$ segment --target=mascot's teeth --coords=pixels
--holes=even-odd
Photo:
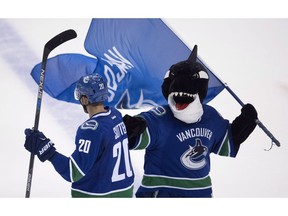
[[[172,92],[172,94],[171,92],[172,96],[187,96],[195,99],[196,95],[191,94],[184,92]]]
[[[186,93],[182,93],[185,95],[183,96],[193,97],[193,94]]]

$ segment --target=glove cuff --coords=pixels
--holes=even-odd
[[[49,140],[50,141],[46,143],[48,144],[45,144],[42,148],[38,150],[37,155],[40,161],[43,162],[50,159],[56,152],[56,147],[55,149],[54,144],[53,142]]]

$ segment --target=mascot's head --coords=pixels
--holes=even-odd
[[[188,59],[184,61],[179,62],[171,66],[164,78],[162,86],[162,91],[163,95],[168,101],[168,103],[175,117],[180,120],[187,123],[194,123],[200,120],[203,113],[202,103],[207,94],[209,77],[205,69],[200,63],[196,62],[197,56],[197,45],[195,45]]]

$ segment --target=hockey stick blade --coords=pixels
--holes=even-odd
[[[63,43],[67,41],[77,37],[77,35],[75,31],[71,29],[64,31],[51,39],[45,44],[43,53],[41,70],[40,77],[37,100],[35,117],[34,126],[34,130],[38,130],[40,115],[42,99],[42,95],[43,91],[45,74],[46,69],[46,65],[49,53],[54,49]],[[34,163],[34,154],[31,153],[30,157],[28,173],[25,198],[29,198],[30,196],[32,179]]]
[[[45,49],[49,50],[49,52],[50,52],[57,47],[63,43],[65,43],[67,41],[77,37],[77,36],[76,32],[72,29],[71,29],[64,31],[57,35],[50,40],[45,44]]]

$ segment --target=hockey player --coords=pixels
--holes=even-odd
[[[97,74],[92,74],[80,78],[76,85],[75,92],[75,98],[79,100],[85,112],[89,114],[89,119],[79,126],[76,136],[75,143],[75,149],[71,156],[67,157],[56,151],[54,145],[50,139],[46,138],[42,132],[29,129],[25,129],[26,139],[24,146],[27,150],[36,155],[43,162],[49,159],[57,172],[67,181],[72,182],[71,191],[72,197],[133,197],[134,173],[131,165],[126,128],[123,122],[121,113],[112,107],[104,106],[104,102],[108,97],[108,92],[107,85],[103,78]]]
[[[250,134],[256,126],[255,120],[257,117],[257,112],[251,104],[246,104],[241,110],[241,114],[231,123],[225,119],[212,107],[202,103],[207,93],[209,77],[205,69],[200,63],[196,62],[197,54],[197,46],[195,46],[188,60],[172,65],[166,75],[162,84],[162,92],[164,96],[168,101],[168,105],[161,106],[157,107],[133,117],[125,115],[124,120],[127,130],[131,149],[146,149],[145,154],[144,173],[141,184],[136,193],[136,197],[212,197],[212,183],[209,175],[210,171],[210,154],[214,153],[218,155],[232,157],[236,156],[240,145]]]

